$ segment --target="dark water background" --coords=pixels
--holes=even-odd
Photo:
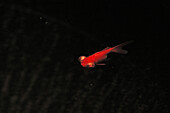
[[[50,1],[46,2],[39,0],[32,1],[24,0],[19,2],[9,1],[0,1],[0,10],[1,14],[0,19],[0,89],[0,113],[168,113],[169,109],[168,104],[169,100],[168,93],[169,72],[168,68],[170,63],[168,54],[169,50],[167,28],[167,4],[163,2],[146,2],[142,1],[134,2],[117,2],[107,1],[94,3],[78,1],[76,3],[63,1]],[[87,69],[82,67],[77,60],[79,56],[83,55],[87,56],[108,46],[113,46],[132,39],[135,42],[125,47],[129,52],[127,55],[114,54],[109,54],[109,58],[106,66],[97,66],[92,69]]]

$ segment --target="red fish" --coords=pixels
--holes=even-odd
[[[127,50],[123,50],[122,47],[132,42],[133,41],[127,41],[129,42],[125,42],[116,46],[112,47],[107,47],[104,49],[89,56],[88,57],[84,56],[80,56],[79,59],[80,62],[83,67],[95,67],[95,65],[104,65],[106,64],[101,64],[100,62],[106,59],[107,59],[107,54],[111,52],[119,53],[123,54],[127,54],[128,52]]]

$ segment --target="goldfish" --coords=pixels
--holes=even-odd
[[[111,53],[112,52],[123,54],[127,54],[129,52],[126,50],[122,49],[122,47],[134,41],[128,41],[126,42],[125,42],[113,47],[107,47],[102,50],[95,53],[87,57],[85,56],[80,56],[78,59],[81,64],[83,67],[87,67],[92,68],[96,66],[94,65],[107,65],[105,64],[99,63],[101,62],[106,59],[107,59],[107,54]]]

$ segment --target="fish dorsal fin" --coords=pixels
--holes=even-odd
[[[103,51],[111,48],[109,47],[107,47],[102,50]]]

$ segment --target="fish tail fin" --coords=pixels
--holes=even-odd
[[[126,50],[122,49],[122,47],[128,44],[134,42],[132,41],[129,41],[122,43],[114,47],[113,46],[112,52],[123,54],[127,54],[129,52]]]

